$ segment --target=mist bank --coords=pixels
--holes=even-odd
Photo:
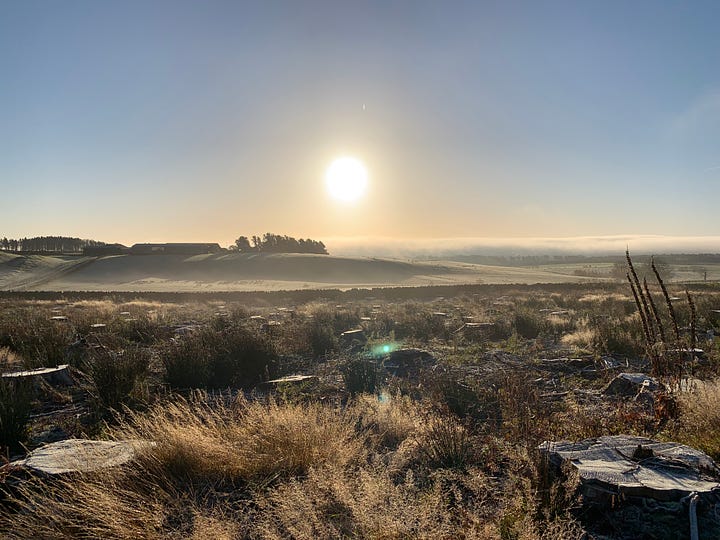
[[[674,236],[652,235],[617,235],[608,236],[509,238],[470,237],[458,238],[417,238],[413,239],[386,237],[341,237],[327,238],[325,243],[332,254],[340,256],[364,256],[429,259],[453,259],[459,257],[476,255],[505,257],[543,255],[563,255],[606,256],[623,255],[627,247],[635,255],[667,254],[672,253],[679,254],[720,253],[720,236]]]

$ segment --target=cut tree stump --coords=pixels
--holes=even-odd
[[[40,378],[53,386],[69,386],[75,384],[69,372],[69,366],[66,364],[53,368],[41,368],[30,370],[10,372],[2,374],[2,378],[20,381],[24,380],[33,381],[36,385]]]
[[[657,442],[648,438],[625,435],[617,435],[584,440],[580,442],[545,442],[539,446],[540,452],[549,458],[550,463],[556,468],[569,464],[579,475],[583,494],[589,502],[607,503],[615,496],[649,498],[661,501],[677,501],[694,492],[701,496],[717,496],[720,491],[718,468],[710,457],[699,450],[674,442]]]
[[[263,382],[260,386],[268,388],[272,388],[277,387],[281,385],[299,385],[310,382],[315,382],[319,381],[319,377],[314,375],[291,375],[288,376]]]
[[[632,397],[638,394],[641,390],[649,392],[655,392],[660,388],[658,380],[643,373],[620,373],[603,389],[602,393],[607,396],[615,396]]]
[[[119,441],[103,441],[80,439],[69,439],[46,445],[31,452],[25,459],[14,461],[10,465],[21,468],[28,469],[51,476],[72,473],[86,473],[126,464],[134,459],[138,451],[153,446],[152,442],[135,440]]]

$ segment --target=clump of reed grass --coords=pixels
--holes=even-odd
[[[533,339],[538,337],[548,326],[545,320],[537,312],[523,308],[517,308],[513,315],[513,327],[519,336],[528,339]]]

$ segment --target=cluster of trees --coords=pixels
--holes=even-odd
[[[261,237],[257,236],[253,236],[249,238],[241,235],[229,249],[243,253],[252,252],[275,253],[302,253],[329,254],[323,242],[310,239],[298,239],[284,235],[278,235],[271,233],[266,233]]]
[[[40,236],[31,238],[11,239],[4,237],[0,240],[0,249],[7,251],[47,252],[54,253],[79,253],[86,247],[94,247],[104,245],[104,242],[71,237],[57,236]]]

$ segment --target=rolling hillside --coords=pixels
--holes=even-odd
[[[96,258],[80,257],[26,256],[0,254],[0,290],[150,291],[186,291],[201,290],[216,291],[301,289],[306,288],[344,288],[370,286],[411,286],[477,283],[550,283],[588,281],[588,278],[560,274],[538,269],[502,267],[452,262],[414,262],[387,259],[338,257],[305,254],[224,254],[190,256],[174,255],[157,255],[141,256],[121,255]]]

